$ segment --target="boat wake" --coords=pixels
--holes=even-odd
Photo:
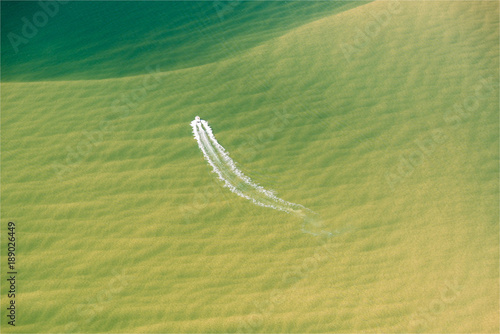
[[[297,216],[303,220],[303,225],[302,232],[314,235],[326,234],[331,236],[331,233],[321,230],[321,222],[315,212],[299,204],[289,202],[277,197],[273,192],[258,185],[240,171],[223,146],[219,144],[214,135],[211,128],[206,121],[197,116],[191,123],[193,134],[204,157],[218,176],[219,179],[224,182],[224,186],[237,195],[251,201],[257,205],[285,212]]]

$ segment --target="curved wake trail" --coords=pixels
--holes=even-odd
[[[321,233],[328,233],[330,232],[321,231],[317,233],[304,228],[306,224],[317,228],[320,224],[316,213],[299,204],[289,202],[275,196],[273,192],[265,189],[254,182],[241,171],[237,168],[236,164],[229,156],[224,147],[220,145],[213,134],[212,130],[206,121],[201,119],[197,116],[191,123],[194,137],[207,162],[212,166],[213,170],[224,183],[224,186],[228,188],[234,193],[241,197],[247,199],[260,206],[274,209],[298,216],[304,220],[302,232],[318,235]]]

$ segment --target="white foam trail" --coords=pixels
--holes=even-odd
[[[219,144],[207,122],[196,117],[191,123],[194,137],[207,162],[212,166],[213,170],[224,183],[224,186],[228,188],[237,195],[251,201],[257,205],[270,208],[292,214],[304,219],[304,225],[303,232],[315,235],[319,235],[319,233],[312,232],[305,228],[305,224],[316,226],[321,223],[317,218],[317,214],[301,205],[289,202],[275,196],[273,192],[265,189],[254,182],[241,171],[237,168],[236,164],[230,157],[222,145]]]

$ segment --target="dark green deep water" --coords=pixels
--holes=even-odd
[[[41,14],[45,12],[39,2],[2,2],[2,81],[80,80],[109,78],[143,74],[148,63],[158,65],[163,71],[200,65],[231,56],[255,46],[287,30],[323,16],[329,15],[339,10],[359,5],[348,2],[291,2],[287,1],[265,2],[235,1],[222,2],[216,1],[158,1],[150,2],[108,1],[72,2],[51,6],[52,16]],[[24,26],[35,21],[40,24],[34,31]]]

